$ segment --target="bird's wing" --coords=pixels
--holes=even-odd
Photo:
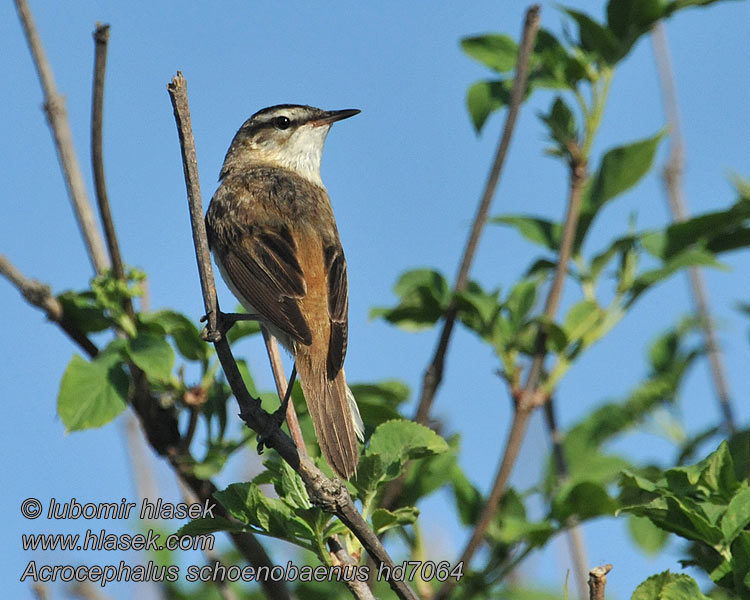
[[[303,272],[298,260],[296,243],[287,226],[282,226],[272,230],[265,230],[254,235],[244,235],[233,244],[224,246],[220,259],[227,274],[236,289],[251,306],[272,324],[289,335],[295,341],[308,345],[312,342],[312,333],[300,309],[299,300],[306,295],[306,285]]]
[[[348,292],[347,267],[342,247],[338,244],[326,247],[324,251],[326,272],[328,285],[328,303],[330,322],[330,335],[327,358],[327,373],[329,380],[333,380],[342,368],[347,348],[348,326]]]

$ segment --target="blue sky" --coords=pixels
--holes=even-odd
[[[460,52],[459,38],[492,30],[519,36],[525,2],[329,4],[252,2],[194,3],[30,2],[61,92],[65,94],[75,141],[90,192],[89,121],[94,25],[98,20],[112,25],[105,99],[105,164],[111,202],[125,260],[147,271],[152,308],[173,307],[197,321],[202,312],[175,127],[165,85],[179,68],[187,77],[204,199],[210,199],[226,148],[240,123],[261,107],[284,102],[362,109],[363,113],[332,128],[323,157],[323,179],[330,193],[350,268],[350,340],[346,371],[351,382],[398,378],[417,389],[437,333],[408,334],[366,317],[371,306],[393,303],[392,284],[405,268],[435,266],[452,280],[503,121],[494,115],[480,137],[474,133],[463,103],[468,85],[490,74]],[[6,458],[3,535],[9,558],[0,568],[2,581],[17,581],[27,562],[119,562],[120,555],[36,555],[20,552],[20,532],[82,532],[81,523],[26,522],[19,514],[20,502],[27,497],[107,501],[137,498],[123,436],[124,417],[100,430],[66,435],[55,413],[56,388],[75,347],[2,280],[0,290],[6,338],[0,347],[0,388],[6,406],[1,444]],[[41,108],[41,92],[12,4],[0,5],[3,130],[0,152],[4,206],[0,227],[0,251],[28,275],[49,283],[55,291],[84,288],[91,273],[66,194]],[[745,63],[748,2],[726,2],[706,10],[688,10],[667,23],[687,145],[686,195],[693,213],[728,206],[735,198],[727,174],[749,175],[750,140],[746,127],[750,94]],[[557,407],[562,426],[573,423],[599,402],[624,395],[645,374],[644,344],[691,309],[684,277],[677,277],[646,296],[620,326],[576,365],[560,388]],[[487,489],[510,418],[510,405],[489,350],[464,331],[457,331],[450,349],[445,380],[433,410],[451,432],[462,432],[461,461],[471,479]],[[539,92],[523,109],[492,212],[526,212],[561,218],[566,187],[564,168],[543,154],[544,133],[535,113],[548,108],[552,95]],[[644,38],[617,71],[595,152],[654,134],[665,125],[650,42]],[[730,272],[707,272],[739,422],[747,424],[750,409],[739,393],[748,388],[748,322],[733,307],[747,298],[748,253],[725,256]],[[666,568],[679,569],[677,546],[653,560],[642,557],[627,538],[623,521],[603,520],[584,527],[590,563],[614,563],[607,590],[625,599],[643,578]],[[525,268],[535,251],[510,230],[488,226],[471,276],[487,287],[508,287]],[[626,229],[628,215],[636,214],[639,227],[662,225],[668,218],[657,170],[603,214],[589,240],[590,250]],[[438,493],[421,506],[427,538],[437,557],[455,559],[467,534],[445,515],[452,510],[448,493]],[[691,432],[718,418],[705,365],[699,363],[687,377],[679,412]],[[567,566],[563,539],[522,566],[522,576],[560,591]],[[513,478],[521,488],[532,483],[548,445],[540,419],[533,424]],[[673,445],[655,432],[632,435],[615,446],[633,459],[658,461],[673,455]],[[253,339],[238,347],[263,386],[272,387],[261,343]],[[257,460],[248,452],[218,479],[223,484],[245,478]],[[162,496],[180,498],[168,468],[150,458]],[[542,25],[560,33],[562,17],[552,3],[543,3]],[[136,590],[121,584],[106,587],[113,598],[131,598]],[[604,9],[597,1],[569,3],[598,17]],[[13,597],[31,597],[28,585],[12,584]],[[273,559],[284,563],[290,550],[275,545]],[[562,309],[579,299],[569,286]],[[223,284],[219,291],[225,306],[231,298]],[[665,144],[656,161],[664,163]]]

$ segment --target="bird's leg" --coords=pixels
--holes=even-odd
[[[293,387],[297,376],[296,361],[293,366],[285,393],[280,406],[271,416],[271,423],[267,430],[258,436],[258,452],[260,455],[263,451],[265,441],[273,432],[276,428],[280,428],[284,422],[288,405],[291,397]]]
[[[262,317],[258,314],[238,313],[225,313],[219,310],[217,314],[217,327],[216,331],[209,331],[208,326],[203,329],[201,336],[205,341],[217,342],[231,329],[236,322],[241,321],[260,321]],[[208,321],[209,314],[205,314],[200,320],[202,322]]]

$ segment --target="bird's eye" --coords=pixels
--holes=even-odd
[[[291,123],[290,119],[285,116],[278,116],[274,121],[275,126],[277,129],[284,130],[289,127]]]

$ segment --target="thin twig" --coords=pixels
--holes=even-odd
[[[283,365],[280,354],[278,342],[274,336],[268,332],[266,328],[262,326],[262,332],[273,374],[277,391],[280,401],[286,397],[288,382],[285,376]],[[293,401],[290,399],[287,405],[286,414],[286,419],[290,434],[298,450],[303,454],[308,455],[305,443],[299,423]]]
[[[64,99],[57,91],[51,67],[48,62],[28,5],[27,0],[15,0],[17,11],[28,43],[44,94],[44,110],[54,138],[56,149],[68,191],[87,250],[92,265],[97,273],[104,272],[109,266],[104,245],[83,181],[66,112]]]
[[[587,570],[588,560],[585,545],[578,520],[574,517],[570,517],[567,522],[566,537],[568,544],[577,586],[579,598],[584,599],[588,593],[587,580]],[[554,398],[550,397],[544,406],[545,419],[552,446],[552,453],[554,460],[558,486],[568,479],[568,467],[562,441],[563,437],[557,426],[554,407]]]
[[[376,600],[366,581],[361,581],[357,578],[356,574],[359,567],[357,563],[340,543],[334,535],[328,539],[328,546],[331,554],[335,561],[334,565],[342,567],[342,577],[345,584],[355,598],[359,600]]]
[[[520,451],[531,414],[536,407],[544,404],[548,398],[539,393],[538,386],[546,351],[546,332],[542,326],[537,335],[535,346],[535,352],[524,389],[516,394],[514,415],[502,457],[487,501],[476,523],[473,531],[459,560],[466,569],[481,544],[494,515]],[[574,158],[570,167],[570,181],[569,194],[558,260],[552,282],[545,304],[543,314],[550,321],[554,320],[562,291],[569,259],[579,217],[583,184],[586,176],[586,165],[581,158]],[[456,583],[449,579],[435,595],[436,600],[447,598]]]
[[[228,382],[240,407],[240,417],[253,431],[264,433],[264,445],[274,449],[297,471],[305,485],[312,502],[327,511],[335,514],[354,534],[378,563],[393,568],[394,563],[378,539],[357,510],[345,485],[337,479],[330,480],[316,467],[308,457],[299,453],[291,438],[273,423],[273,417],[263,410],[258,399],[252,397],[245,386],[226,338],[219,335],[214,335],[214,346]],[[206,314],[209,322],[209,333],[217,333],[216,326],[218,307],[205,229],[192,130],[187,95],[186,81],[180,71],[167,86],[172,103],[178,129],[189,203],[192,229]],[[417,599],[415,593],[406,583],[391,576],[388,580],[390,586],[400,599]]]
[[[605,588],[607,580],[606,576],[612,569],[614,565],[608,564],[602,566],[596,567],[590,570],[588,583],[589,589],[589,600],[604,600],[605,594]]]
[[[454,295],[464,291],[467,285],[469,274],[479,241],[500,176],[514,130],[517,117],[525,93],[529,67],[529,63],[539,26],[540,5],[533,5],[527,10],[524,24],[522,37],[508,111],[500,140],[464,251],[454,286]],[[445,356],[457,314],[457,306],[454,298],[446,311],[440,337],[433,358],[423,377],[422,386],[415,421],[423,424],[427,422],[434,398],[443,376]]]
[[[670,131],[670,143],[669,156],[663,170],[663,182],[674,221],[679,222],[687,219],[687,210],[683,187],[683,180],[685,153],[676,89],[665,28],[662,22],[657,22],[652,31],[652,41],[662,95]],[[692,266],[688,271],[689,283],[695,307],[699,315],[717,399],[723,416],[723,425],[728,434],[734,434],[736,428],[723,358],[717,339],[711,313],[707,287],[701,270]]]
[[[98,349],[92,341],[73,324],[69,320],[64,313],[63,307],[57,298],[53,296],[49,286],[38,281],[27,278],[11,264],[7,258],[0,254],[0,275],[2,275],[15,286],[27,301],[43,311],[50,320],[57,323],[65,333],[89,355],[94,356],[98,353]]]
[[[103,160],[103,102],[107,52],[109,36],[109,25],[103,24],[97,24],[93,37],[95,41],[95,56],[93,82],[91,128],[91,155],[96,195],[113,273],[117,279],[125,281],[125,273],[110,208],[104,171]],[[129,302],[131,315],[133,311],[132,304]]]

